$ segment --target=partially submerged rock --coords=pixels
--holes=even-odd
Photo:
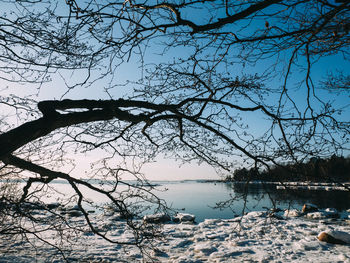
[[[177,215],[173,217],[173,221],[176,222],[189,222],[194,223],[195,221],[195,215],[184,213],[178,213]]]
[[[159,214],[145,215],[143,219],[145,223],[165,223],[171,221],[171,219],[169,215],[164,213],[157,213]]]
[[[317,206],[309,203],[306,203],[302,208],[302,213],[306,213],[315,212],[319,210]]]
[[[350,244],[350,234],[346,232],[340,231],[323,231],[325,232],[321,232],[318,236],[318,240],[329,243],[334,244],[340,244],[344,245],[346,244]]]
[[[302,209],[302,214],[304,214],[307,218],[314,219],[336,218],[337,218],[341,217],[340,216],[339,212],[336,209],[332,208],[328,208],[324,210],[320,209],[315,206],[311,204],[305,204]]]
[[[300,211],[296,209],[291,209],[293,210],[285,210],[284,215],[286,217],[297,217],[301,216],[301,212]]]

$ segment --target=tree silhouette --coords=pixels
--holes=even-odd
[[[129,226],[135,233],[134,244],[141,245],[149,235],[142,235],[150,229],[138,221],[145,203],[155,204],[159,210],[167,206],[152,193],[152,187],[141,173],[142,164],[153,161],[157,156],[162,155],[188,162],[196,161],[209,163],[220,173],[231,173],[243,162],[254,168],[276,166],[283,162],[302,163],[314,156],[325,157],[346,153],[349,148],[349,135],[348,104],[342,105],[335,103],[338,93],[348,97],[349,78],[344,65],[348,55],[349,35],[349,1],[300,1],[116,1],[68,1],[65,5],[60,1],[1,1],[4,8],[0,20],[0,77],[7,87],[2,90],[0,125],[1,129],[0,142],[1,177],[4,183],[9,179],[21,179],[25,186],[18,191],[3,190],[1,212],[12,210],[13,225],[19,224],[18,217],[25,217],[40,225],[40,219],[26,211],[29,203],[47,210],[55,218],[64,222],[63,217],[53,209],[49,209],[42,196],[55,179],[67,181],[74,193],[66,199],[76,204],[92,232],[112,242],[117,242],[96,228],[84,205],[90,201],[81,189],[86,188],[105,196],[127,220]],[[99,156],[86,178],[104,180],[105,184],[97,186],[89,181],[76,178],[71,171],[75,167],[74,154],[91,153]],[[328,76],[320,77],[312,72],[325,58],[341,58],[340,64],[332,66]],[[40,101],[40,91],[60,76],[62,87],[51,87],[61,98]],[[133,69],[128,69],[127,76],[135,75],[141,78],[119,81],[119,70],[129,63]],[[0,232],[6,234],[31,233],[23,227],[9,231],[6,225]],[[100,92],[97,99],[87,98],[83,95],[86,90]],[[20,85],[35,91],[27,98]],[[139,183],[132,184],[122,179],[132,175]],[[262,126],[254,127],[255,120],[264,120]],[[77,99],[72,95],[75,91],[84,97]],[[119,190],[122,185],[128,190]],[[68,229],[78,229],[79,225]]]

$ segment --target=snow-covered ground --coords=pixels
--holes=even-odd
[[[318,234],[323,231],[342,231],[350,234],[350,210],[343,212],[338,219],[330,218],[336,216],[336,211],[329,209],[321,211],[316,211],[301,215],[300,211],[283,211],[272,214],[264,212],[251,212],[243,216],[228,220],[216,219],[208,219],[198,224],[184,223],[177,224],[173,223],[164,224],[163,231],[165,239],[158,242],[150,254],[156,262],[176,262],[180,263],[201,262],[315,262],[350,262],[350,245],[335,245],[322,242],[317,239]],[[142,262],[142,258],[137,248],[110,244],[94,236],[86,233],[67,259],[73,262]],[[0,243],[0,263],[43,262],[62,262],[52,249],[43,249],[33,250],[28,244],[20,243],[8,244]],[[113,221],[112,217],[104,217],[100,222],[111,229],[111,237],[121,237],[125,240],[132,239],[131,233],[125,233],[123,222],[119,221]],[[12,248],[6,254],[2,254],[8,247]],[[151,261],[147,258],[146,263]]]

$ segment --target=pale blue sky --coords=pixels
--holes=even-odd
[[[196,179],[218,179],[218,176],[213,168],[206,164],[199,165],[195,163],[182,165],[179,161],[159,157],[156,162],[145,165],[143,171],[148,179],[155,180],[173,180]],[[80,99],[85,98],[90,99],[105,98],[103,91],[104,85],[103,81],[94,86],[86,89],[82,88],[76,89],[66,95],[65,98]],[[323,78],[330,70],[334,68],[335,62],[337,67],[347,70],[347,61],[341,60],[339,56],[321,60],[313,72],[317,79]],[[117,72],[115,77],[122,82],[126,80],[136,80],[141,74],[137,71],[138,63],[130,62],[123,65]],[[40,91],[40,97],[43,99],[59,99],[63,91],[59,87],[64,85],[59,79],[52,83],[45,84]],[[335,103],[340,105],[349,106],[349,93],[343,93],[336,96],[333,93],[332,98],[328,92],[323,90],[318,90],[319,95],[326,99],[330,99]],[[251,114],[249,122],[251,130],[257,130],[266,129],[269,125],[257,114]],[[78,163],[82,164],[77,167],[88,167],[90,158],[80,156]],[[122,87],[120,89],[116,89],[111,92],[116,98],[129,91]],[[305,97],[305,92],[299,91],[295,94],[297,99],[300,98],[300,102],[304,101]],[[80,170],[79,169],[74,173],[78,175]],[[304,77],[304,73],[299,75]]]
[[[218,178],[213,168],[206,165],[198,166],[196,163],[179,166],[182,163],[160,157],[157,163],[145,164],[144,171],[148,179],[159,180],[208,179],[216,179]],[[113,79],[105,79],[98,81],[88,88],[80,87],[73,90],[66,94],[63,98],[78,99],[103,99],[108,98],[105,92],[105,88],[109,86],[111,80],[114,83],[124,83],[127,81],[137,81],[142,75],[140,68],[140,63],[138,58],[135,54],[129,61],[124,63],[117,69]],[[348,73],[350,68],[349,61],[347,61],[340,55],[336,55],[323,58],[313,67],[312,75],[316,84],[321,80],[332,70],[338,69]],[[66,91],[65,84],[60,75],[52,75],[53,82],[48,83],[44,83],[40,89],[39,94],[39,100],[60,99]],[[147,52],[145,57],[146,63],[159,63],[188,55],[190,51],[183,47],[179,47],[175,49],[171,49],[167,54],[160,56],[154,55],[159,48],[155,45],[151,46]],[[317,94],[334,105],[347,107],[348,114],[343,115],[345,119],[350,117],[349,107],[350,99],[350,93],[342,93],[338,95],[332,94],[331,96],[327,91],[321,90],[316,90]],[[0,81],[1,85],[9,86],[9,93],[13,92],[21,95],[34,94],[38,94],[37,86],[21,85]],[[268,125],[261,115],[257,114],[249,117],[248,123],[253,133],[266,129]],[[273,60],[269,59],[261,62],[254,67],[247,66],[244,70],[244,73],[249,74],[261,73],[266,69],[266,65]],[[113,98],[120,98],[129,93],[132,86],[126,87],[122,87],[116,88],[110,91]],[[298,104],[302,105],[305,104],[305,89],[297,91],[291,91]],[[79,156],[77,174],[90,162],[90,157]],[[76,72],[72,75],[69,73],[62,75],[68,83],[72,80],[75,81],[83,76],[80,72]],[[305,72],[294,72],[292,76],[291,82],[296,82],[305,77]],[[281,87],[282,79],[275,78],[274,80],[269,82],[268,85],[272,85],[276,88]],[[242,74],[241,67],[237,66],[233,72],[239,76]],[[276,97],[266,98],[272,105]]]

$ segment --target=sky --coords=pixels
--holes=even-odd
[[[104,79],[97,82],[91,87],[87,88],[77,88],[66,94],[65,81],[75,81],[82,76],[77,73],[71,75],[68,73],[60,76],[56,74],[52,76],[52,81],[41,86],[39,92],[36,85],[30,87],[7,82],[0,79],[1,86],[9,86],[9,90],[3,91],[1,95],[5,95],[14,91],[22,95],[27,94],[38,94],[38,100],[46,100],[66,98],[73,99],[103,99],[107,98],[105,89],[111,79]],[[159,156],[156,163],[146,164],[143,170],[147,178],[154,180],[173,180],[196,179],[218,179],[218,176],[213,168],[207,165],[199,165],[196,163],[181,165],[181,162],[169,159],[164,159],[164,156]],[[335,68],[349,72],[349,61],[338,55],[321,59],[314,67],[312,73],[315,80],[318,81],[324,78],[329,72]],[[135,81],[142,77],[141,65],[138,57],[134,56],[129,61],[122,64],[117,70],[112,80],[121,83],[128,81]],[[159,63],[179,57],[187,55],[190,50],[180,47],[170,51],[165,55],[155,55],[158,46],[150,46],[145,57],[146,62]],[[342,93],[332,99],[332,103],[339,105],[349,106],[350,93]],[[266,122],[258,116],[256,118],[252,117],[246,122],[251,124],[251,129],[257,131],[263,127],[266,127]],[[252,67],[245,67],[245,73],[253,74],[265,71],[267,60]],[[119,87],[110,91],[115,98],[123,97],[130,92],[129,87]],[[80,156],[77,160],[79,164],[75,172],[78,175],[83,168],[90,162],[90,156]],[[298,81],[300,77],[305,76],[305,72],[300,72],[293,75],[293,81]],[[305,97],[305,93],[301,92],[295,95],[296,100],[304,101]],[[319,94],[326,98],[330,95],[326,91],[318,90]],[[269,84],[279,86],[278,79],[274,79],[274,82]],[[269,98],[272,101],[276,98]],[[62,76],[66,79],[62,79]]]

